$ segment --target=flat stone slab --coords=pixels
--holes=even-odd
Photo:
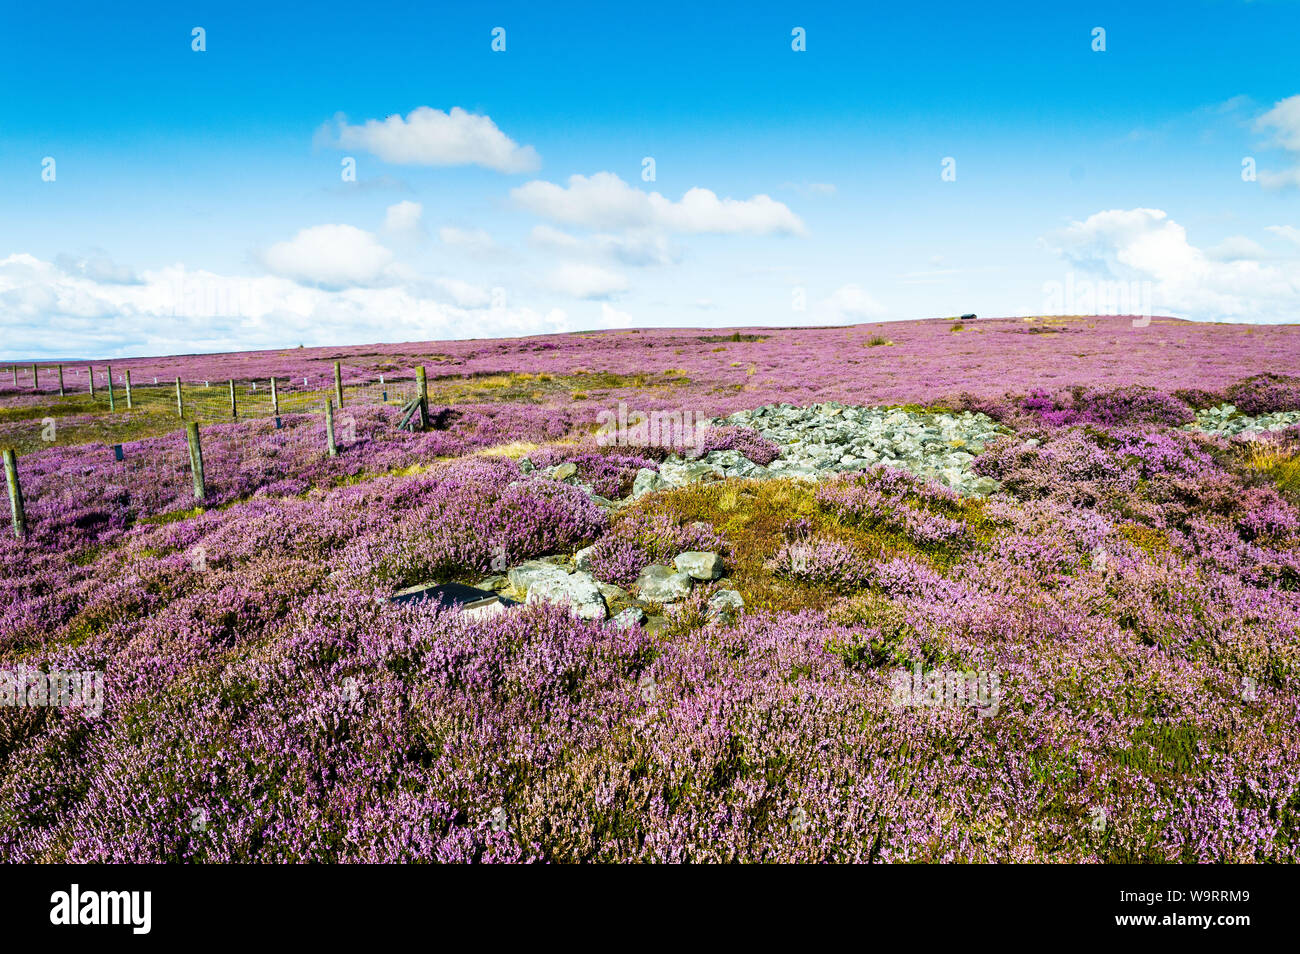
[[[389,598],[390,603],[402,604],[426,602],[447,609],[458,609],[465,615],[477,617],[496,614],[505,610],[506,606],[494,592],[456,583],[440,584],[422,584],[402,589]]]

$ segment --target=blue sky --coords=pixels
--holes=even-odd
[[[0,319],[3,357],[103,356],[515,334],[612,326],[842,323],[975,312],[992,315],[1119,310],[1214,320],[1295,321],[1300,279],[1300,81],[1293,68],[1300,9],[1295,2],[1205,3],[920,4],[847,9],[845,4],[752,4],[708,12],[692,4],[491,4],[450,11],[427,4],[327,3],[277,10],[266,4],[39,5],[7,12],[0,53]],[[492,28],[505,28],[505,52],[492,50]],[[344,158],[356,160],[356,182],[341,179]],[[192,50],[192,28],[205,29],[206,50]],[[806,31],[806,50],[792,50],[793,28]],[[1093,28],[1105,29],[1105,51],[1094,50]],[[654,157],[654,181],[643,179],[643,158]]]

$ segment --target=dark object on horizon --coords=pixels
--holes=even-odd
[[[967,320],[976,319],[978,315],[972,313],[960,315],[961,320]]]

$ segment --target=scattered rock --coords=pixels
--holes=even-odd
[[[528,591],[527,603],[532,604],[544,602],[569,606],[572,613],[581,619],[592,620],[604,620],[608,612],[603,595],[594,578],[584,571],[571,574],[544,576],[533,581]]]
[[[678,555],[674,560],[674,565],[678,572],[684,573],[696,580],[705,581],[715,580],[723,576],[723,561],[717,553],[700,551],[689,551]]]
[[[568,576],[567,570],[554,564],[540,560],[529,560],[509,570],[507,576],[511,588],[521,595],[527,595],[533,585],[540,580],[548,578]]]
[[[598,586],[607,603],[611,607],[617,603],[625,603],[631,600],[630,594],[625,590],[613,584],[597,581]]]
[[[508,577],[501,575],[495,575],[484,578],[476,584],[478,589],[497,591],[507,588],[510,584]]]
[[[595,548],[595,544],[581,549],[574,553],[573,558],[574,567],[578,570],[585,571],[590,571],[591,567],[591,555]]]
[[[1269,431],[1278,431],[1300,423],[1300,410],[1274,412],[1253,416],[1238,413],[1236,406],[1228,403],[1196,412],[1196,423],[1185,425],[1185,429],[1196,430],[1227,437],[1242,434],[1248,435]]]
[[[660,468],[675,476],[670,480],[688,480],[697,472],[688,468],[706,465],[720,476],[816,479],[846,471],[862,470],[883,464],[903,469],[922,477],[940,482],[964,494],[985,494],[997,489],[996,483],[974,475],[971,465],[975,454],[1007,431],[986,415],[971,412],[913,411],[898,408],[864,407],[828,402],[808,407],[780,404],[738,412],[713,424],[738,425],[750,428],[781,447],[781,456],[765,468],[737,460],[738,451],[712,451],[689,467],[671,457]]]
[[[643,623],[646,618],[645,612],[639,607],[630,607],[622,611],[612,618],[609,625],[615,628],[622,629],[628,629],[635,625]]]
[[[564,481],[576,475],[577,471],[576,465],[571,462],[565,462],[548,468],[549,475],[554,479],[560,481]]]
[[[637,472],[633,485],[632,497],[637,498],[660,487],[661,481],[656,471],[646,468],[640,468]]]
[[[642,570],[636,582],[637,591],[642,599],[653,603],[664,604],[673,602],[688,595],[692,586],[691,577],[684,573],[676,572],[673,568],[660,565],[651,565]]]
[[[706,619],[729,623],[733,622],[744,606],[743,598],[738,591],[729,589],[717,590],[709,599],[706,610]]]

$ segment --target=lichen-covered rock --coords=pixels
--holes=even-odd
[[[692,580],[689,575],[676,571],[671,567],[659,565],[651,565],[642,570],[636,582],[637,591],[641,598],[648,602],[663,604],[673,602],[688,595],[692,586]]]
[[[615,628],[622,629],[628,629],[645,621],[646,615],[644,611],[639,607],[629,607],[619,613],[611,619],[609,625]]]
[[[542,577],[534,581],[529,588],[527,601],[530,605],[539,602],[567,605],[572,613],[581,619],[604,620],[609,613],[601,590],[590,574],[580,571],[572,574]]]
[[[547,578],[567,576],[568,572],[565,568],[544,560],[529,560],[509,570],[507,575],[511,588],[521,595],[526,596],[537,581]]]
[[[706,618],[723,622],[732,622],[744,607],[744,599],[738,591],[729,589],[717,590],[711,595],[707,603]]]
[[[677,571],[688,575],[696,580],[705,581],[715,580],[723,576],[723,561],[719,554],[711,552],[697,551],[687,551],[677,556],[674,560],[674,565]]]

